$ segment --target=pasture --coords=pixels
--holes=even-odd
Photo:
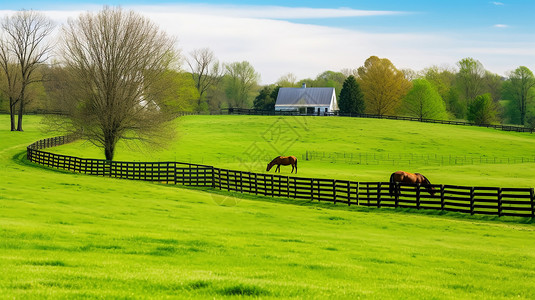
[[[0,292],[6,298],[214,298],[258,297],[263,298],[367,298],[371,299],[400,298],[452,299],[465,298],[506,299],[535,299],[535,228],[530,220],[514,218],[488,218],[439,213],[419,214],[397,210],[370,209],[223,193],[215,193],[173,186],[89,176],[51,170],[28,163],[24,158],[26,145],[51,134],[40,132],[39,117],[26,117],[26,132],[0,131]],[[118,159],[153,160],[174,160],[173,154],[197,162],[246,168],[256,164],[255,160],[233,161],[236,145],[241,152],[255,142],[275,143],[276,139],[267,140],[251,128],[264,128],[275,120],[228,116],[191,116],[178,121],[182,129],[175,146],[149,154],[149,150],[118,152]],[[371,176],[385,173],[383,166],[365,166],[313,160],[302,162],[299,176]],[[307,132],[300,136],[308,145],[293,144],[296,152],[315,145],[334,152],[342,150],[344,142],[321,141]],[[532,136],[475,129],[465,136],[467,142],[480,131],[485,135],[503,134],[505,142],[517,147],[534,140]],[[101,152],[81,144],[72,144],[54,150],[99,157]],[[386,146],[378,141],[362,142],[345,147],[348,152],[359,146],[364,151]],[[521,153],[522,149],[510,150],[498,149],[496,141],[487,144],[506,156]],[[528,184],[533,179],[521,170],[510,170]],[[476,183],[485,182],[472,173],[464,173]],[[360,137],[349,130],[346,143]],[[309,122],[321,128],[322,119],[310,118]],[[530,164],[521,164],[510,169],[529,169]],[[7,124],[7,116],[0,116],[1,124]],[[490,165],[505,170],[506,166]]]
[[[118,146],[116,161],[177,161],[212,165],[223,168],[261,173],[265,172],[267,163],[279,155],[295,155],[298,159],[298,176],[303,177],[337,179],[357,181],[388,181],[390,174],[398,170],[423,173],[433,184],[444,184],[476,186],[517,187],[535,187],[535,162],[535,135],[527,133],[502,132],[494,129],[390,120],[324,117],[235,116],[186,116],[176,121],[177,135],[165,150],[130,144]],[[72,144],[48,149],[52,152],[90,158],[103,158],[103,151],[87,143],[77,142]],[[281,174],[290,174],[291,167],[281,167]],[[465,157],[476,159],[464,161]],[[504,163],[493,163],[497,159]],[[310,160],[305,160],[308,152]],[[530,163],[520,163],[524,159]]]

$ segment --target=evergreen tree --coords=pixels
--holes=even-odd
[[[341,113],[360,114],[364,112],[365,107],[363,95],[361,91],[360,87],[354,76],[350,75],[345,81],[341,90],[340,93],[338,105]]]
[[[254,109],[259,110],[274,110],[275,102],[275,98],[274,100],[271,96],[273,92],[271,88],[272,87],[266,86],[260,90],[259,95],[255,97],[254,102]]]

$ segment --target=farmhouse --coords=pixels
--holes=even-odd
[[[335,92],[335,88],[330,87],[312,88],[307,88],[305,83],[301,88],[280,88],[275,105],[275,111],[292,111],[299,110],[300,113],[323,115],[329,114],[338,110],[338,106]]]

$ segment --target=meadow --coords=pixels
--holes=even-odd
[[[177,161],[213,165],[217,167],[261,173],[265,173],[266,164],[274,157],[280,155],[293,155],[299,158],[298,173],[299,177],[328,178],[358,181],[388,181],[391,173],[400,170],[423,173],[435,184],[446,184],[470,186],[523,187],[535,187],[535,152],[535,135],[527,133],[514,133],[485,128],[389,120],[325,117],[236,116],[186,116],[174,122],[178,134],[163,148],[153,148],[142,145],[120,143],[115,159],[121,161]],[[103,158],[103,151],[86,142],[79,142],[49,149],[53,152],[91,158]],[[282,167],[282,175],[290,174],[291,167]],[[531,163],[521,163],[523,159]]]
[[[0,131],[0,294],[4,298],[52,298],[56,299],[99,298],[153,299],[166,298],[244,298],[347,299],[366,298],[443,299],[482,298],[489,299],[535,299],[535,228],[531,219],[475,217],[451,213],[419,213],[404,210],[372,209],[252,196],[74,174],[44,168],[25,161],[25,147],[34,141],[54,134],[41,132],[40,117],[26,117],[26,132]],[[254,158],[241,162],[232,160],[232,153],[247,150],[253,143],[280,143],[275,133],[268,139],[263,130],[250,132],[249,128],[267,128],[276,120],[229,116],[191,116],[177,122],[181,129],[175,146],[152,152],[142,147],[137,151],[119,151],[117,159],[164,160],[185,157],[190,161],[247,168],[257,163]],[[300,134],[299,140],[308,144],[292,143],[288,151],[311,150],[314,145],[327,151],[371,151],[375,148],[387,149],[388,139],[366,140],[353,128],[339,138],[312,131],[323,128],[322,119],[310,118],[310,129]],[[479,134],[503,137],[503,144],[514,146],[508,151],[497,146],[496,140],[487,143],[501,155],[515,155],[532,146],[533,137],[473,128],[460,128],[471,132],[464,135],[465,142],[449,148],[456,153],[478,148],[473,142]],[[300,164],[299,175],[345,176],[355,167],[360,178],[387,171],[381,166],[348,165],[347,170],[341,167],[342,163],[310,160]],[[82,156],[100,157],[99,150],[80,143],[54,149],[63,153],[73,151]],[[529,169],[531,164],[518,164],[509,170],[530,185],[530,178],[519,169]],[[442,128],[415,135],[447,137]],[[373,123],[380,135],[382,126],[388,127],[406,125]],[[503,165],[474,165],[474,167],[507,169]],[[438,142],[426,147],[432,154]],[[402,139],[384,132],[384,138]],[[6,116],[0,116],[1,124],[8,124]],[[329,166],[327,174],[322,174],[324,166]],[[474,177],[473,182],[486,182]]]

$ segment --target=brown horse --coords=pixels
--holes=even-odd
[[[397,182],[401,183],[418,184],[424,186],[431,196],[434,196],[434,189],[431,185],[430,181],[423,175],[419,173],[411,173],[402,171],[398,171],[391,174],[390,178],[390,182],[389,189],[390,195],[394,195],[395,189],[395,183]]]
[[[294,156],[279,156],[275,158],[269,163],[268,163],[266,171],[268,171],[275,165],[277,165],[275,172],[280,172],[280,165],[291,165],[292,169],[291,173],[293,173],[295,167],[295,171],[297,175],[297,158]]]

